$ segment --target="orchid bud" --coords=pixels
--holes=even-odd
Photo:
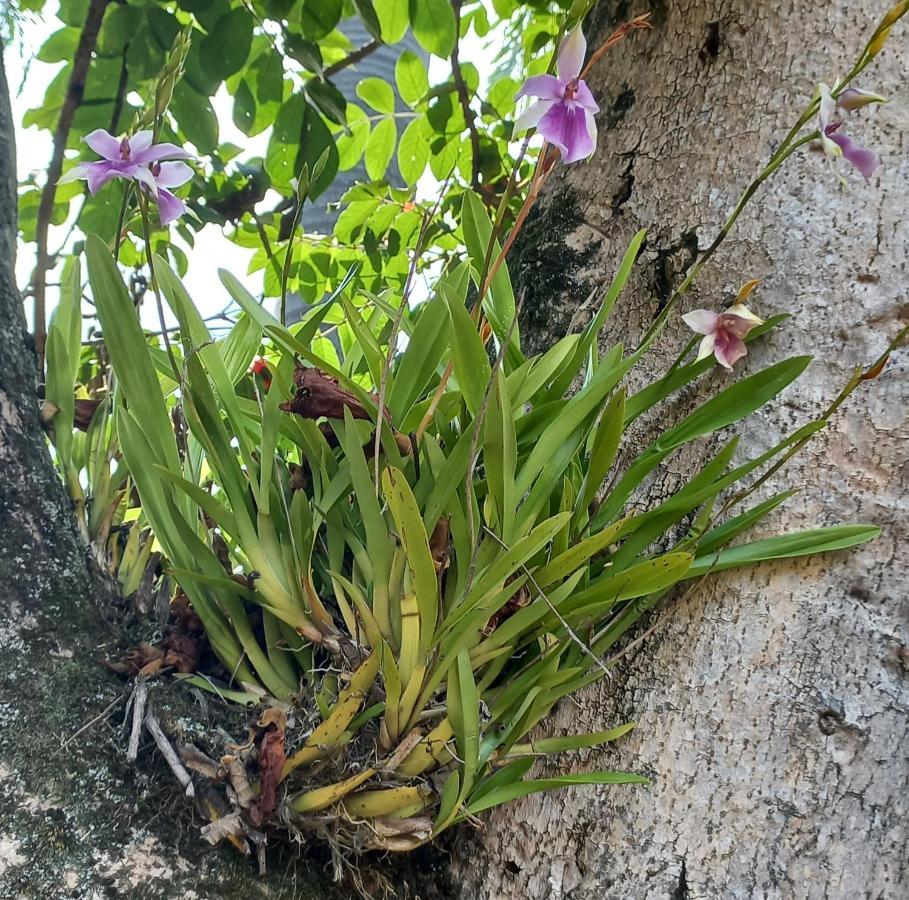
[[[889,37],[891,27],[886,27],[879,31],[872,39],[869,43],[867,49],[867,54],[870,59],[876,56],[883,48]]]
[[[841,92],[837,98],[837,105],[840,109],[849,110],[855,110],[867,105],[874,103],[883,103],[887,102],[886,98],[878,94],[861,90],[854,88],[848,88]]]
[[[899,0],[888,12],[883,18],[878,29],[888,29],[909,11],[909,0]]]

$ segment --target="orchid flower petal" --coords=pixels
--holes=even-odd
[[[586,126],[592,147],[591,153],[595,150],[597,145],[598,131],[597,125],[592,111],[586,108],[584,111]]]
[[[158,186],[155,178],[147,167],[143,166],[139,166],[131,173],[133,178],[140,183],[157,199],[158,195]]]
[[[59,185],[74,182],[74,181],[87,178],[88,174],[87,164],[81,164],[73,167],[58,179],[57,184]]]
[[[571,163],[589,157],[595,148],[592,137],[588,129],[585,111],[580,108],[573,109],[563,103],[557,103],[552,106],[539,122],[538,130],[546,139],[560,150],[565,163]]]
[[[599,107],[585,81],[579,80],[575,89],[574,102],[586,109],[594,113],[599,111]]]
[[[586,54],[586,41],[580,23],[568,34],[564,38],[559,49],[557,61],[557,71],[563,82],[569,82],[579,77]]]
[[[732,315],[747,320],[755,325],[762,324],[764,320],[759,317],[752,312],[744,304],[738,303],[723,311],[725,315]]]
[[[711,333],[704,336],[700,343],[698,353],[695,362],[699,362],[713,354],[716,339],[715,334]]]
[[[838,108],[851,111],[865,106],[870,104],[887,102],[886,98],[878,94],[854,88],[847,88],[839,94],[836,101]]]
[[[879,155],[865,147],[842,132],[834,132],[827,137],[839,148],[843,157],[855,167],[866,180],[870,178],[879,166],[881,161]]]
[[[698,333],[707,335],[711,334],[715,331],[719,318],[717,314],[709,310],[703,309],[695,309],[681,316],[682,320],[694,331]]]
[[[726,311],[719,315],[718,331],[722,331],[729,335],[743,338],[754,328],[757,323]]]
[[[165,188],[161,188],[157,197],[157,204],[161,226],[165,226],[185,213],[186,209],[184,202],[179,198]]]
[[[138,152],[132,153],[132,161],[141,165],[146,165],[164,159],[189,159],[193,156],[181,148],[171,143],[163,143],[159,144],[155,144]]]
[[[532,104],[520,115],[516,119],[514,125],[514,135],[535,127],[541,119],[557,101],[546,100],[539,100]]]
[[[516,99],[526,96],[533,96],[545,100],[562,100],[565,92],[565,83],[555,76],[547,74],[530,77],[526,80],[516,95]]]
[[[96,129],[84,137],[85,143],[95,152],[109,161],[119,161],[121,157],[120,148],[120,141],[104,129]]]
[[[138,132],[129,139],[130,158],[134,159],[140,153],[146,150],[152,145],[153,139],[153,131],[145,129]]]
[[[747,355],[747,349],[743,339],[729,332],[719,331],[716,336],[714,347],[714,356],[721,365],[731,371],[737,361]]]
[[[152,174],[160,188],[171,188],[178,187],[184,184],[193,177],[193,169],[184,162],[173,161],[160,163],[160,171]]]
[[[116,178],[129,178],[129,175],[117,169],[105,162],[85,163],[87,185],[91,194],[94,195],[110,181]]]
[[[836,101],[833,97],[829,87],[822,82],[818,87],[820,99],[819,110],[819,119],[820,131],[823,136],[828,126],[832,122],[836,107]]]

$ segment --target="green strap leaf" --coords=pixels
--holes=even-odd
[[[698,557],[687,571],[685,578],[694,578],[706,574],[758,563],[769,560],[790,558],[829,552],[852,547],[876,538],[881,532],[880,527],[864,524],[833,526],[806,530],[755,541]]]
[[[490,808],[539,792],[556,789],[571,785],[598,784],[650,784],[649,780],[642,776],[624,772],[603,772],[567,775],[544,779],[533,779],[502,786],[489,792],[467,805],[467,813],[475,814]]]
[[[404,547],[420,617],[420,655],[424,660],[430,649],[439,613],[439,602],[438,579],[430,550],[427,536],[416,500],[402,471],[388,466],[382,474],[383,491]]]

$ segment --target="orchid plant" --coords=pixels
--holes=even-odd
[[[269,314],[230,272],[220,271],[221,283],[244,313],[226,336],[215,338],[165,258],[149,256],[157,288],[179,322],[178,338],[165,354],[149,345],[109,245],[93,234],[85,246],[90,282],[114,376],[109,413],[118,445],[141,500],[140,522],[152,531],[173,576],[199,616],[219,664],[185,679],[233,702],[268,705],[249,744],[217,764],[196,750],[186,763],[212,780],[231,810],[206,825],[206,837],[243,845],[269,823],[324,840],[337,850],[411,850],[488,808],[536,792],[578,783],[629,784],[646,781],[635,773],[607,771],[535,779],[528,776],[538,757],[613,742],[633,726],[627,722],[595,734],[537,737],[553,705],[614,671],[620,643],[641,618],[681,588],[725,569],[851,547],[879,533],[870,525],[839,525],[749,541],[743,536],[791,494],[785,490],[752,505],[752,492],[819,431],[848,394],[884,364],[857,373],[826,413],[753,458],[735,462],[736,436],[705,454],[701,466],[667,498],[648,504],[647,479],[675,451],[723,431],[779,396],[810,364],[801,355],[731,380],[712,380],[713,359],[730,372],[752,343],[783,324],[784,315],[761,320],[744,305],[758,285],[747,281],[731,309],[694,310],[681,317],[702,339],[697,354],[692,340],[672,366],[633,389],[629,381],[755,190],[801,146],[830,140],[861,172],[864,158],[846,147],[829,101],[861,106],[845,85],[815,97],[636,348],[599,346],[604,326],[616,309],[644,242],[643,231],[630,244],[588,325],[535,357],[523,352],[507,256],[526,209],[556,164],[580,161],[595,148],[594,99],[583,80],[584,39],[575,29],[558,52],[557,75],[531,78],[519,94],[539,98],[521,124],[537,127],[555,150],[543,152],[521,213],[503,246],[500,225],[475,194],[465,193],[456,226],[464,257],[439,275],[429,300],[412,310],[406,293],[351,291],[349,274],[294,327]],[[122,140],[95,134],[91,144],[105,159],[82,172],[93,190],[112,178],[131,179],[158,202],[163,222],[177,207],[161,197],[188,155],[145,134]],[[641,450],[625,439],[630,426],[646,413],[671,422],[671,398],[696,381],[709,396]],[[319,330],[340,312],[352,334],[328,353]],[[873,58],[888,20],[874,34],[854,76]],[[298,194],[305,196],[314,174],[306,167],[299,174]],[[819,131],[801,134],[814,115],[822,117]]]

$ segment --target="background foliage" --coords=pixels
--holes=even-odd
[[[183,79],[177,84],[160,138],[196,148],[201,162],[186,195],[196,218],[182,221],[171,244],[161,231],[154,246],[184,275],[197,232],[206,225],[223,226],[232,242],[255,251],[250,271],[263,270],[265,295],[277,297],[296,203],[290,180],[325,154],[326,163],[311,193],[314,203],[337,175],[364,162],[368,181],[346,192],[332,236],[308,235],[294,244],[288,288],[313,303],[358,261],[358,282],[369,289],[402,287],[408,267],[406,252],[420,227],[424,201],[414,195],[422,178],[424,196],[436,192],[433,182],[447,182],[442,214],[460,207],[462,191],[473,186],[490,208],[499,202],[517,153],[511,141],[516,91],[524,76],[544,71],[568,3],[499,1],[491,3],[424,0],[408,4],[393,0],[182,0],[178,2],[93,0],[104,9],[95,49],[84,75],[85,90],[63,142],[67,152],[64,169],[93,156],[81,139],[96,127],[119,133],[128,129],[145,106],[180,30],[189,26],[192,36]],[[61,64],[39,107],[27,111],[23,123],[54,132],[63,107],[90,0],[63,0],[53,14],[38,0],[25,0],[22,9],[55,17],[58,26],[37,52],[38,61]],[[52,224],[72,223],[75,239],[87,233],[114,235],[124,188],[119,182],[92,198],[78,182],[57,187],[50,216]],[[396,108],[393,86],[374,76],[360,80],[354,96],[344,96],[333,82],[338,74],[382,44],[398,44],[410,28],[426,56],[405,49],[397,58],[393,84],[406,109]],[[451,216],[438,216],[426,236],[421,266],[447,259],[460,245]],[[36,177],[20,187],[21,239],[32,243],[40,233],[41,178]],[[217,110],[230,109],[233,122],[263,153],[221,139]],[[120,261],[131,268],[143,265],[143,249],[139,238],[121,244]],[[462,50],[465,41],[488,60],[484,68],[492,83],[485,92],[479,69]],[[371,37],[365,45],[353,46],[343,30],[357,21]],[[521,180],[528,178],[535,155],[530,153],[520,171]],[[394,163],[403,181],[390,185],[387,173]]]

